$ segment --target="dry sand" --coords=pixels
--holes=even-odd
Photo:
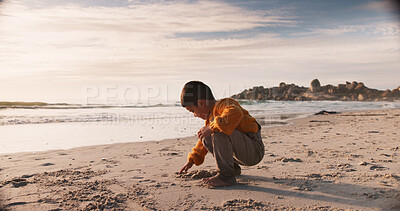
[[[131,143],[84,147],[67,150],[0,155],[0,181],[1,201],[3,209],[16,210],[90,210],[95,209],[126,210],[199,210],[203,209],[228,210],[249,209],[274,210],[400,210],[400,193],[399,189],[400,171],[399,161],[400,145],[400,109],[391,110],[352,112],[330,115],[313,116],[293,121],[290,125],[271,128],[263,128],[262,133],[266,149],[266,154],[263,160],[256,166],[242,168],[242,175],[237,178],[239,183],[235,186],[211,189],[203,185],[200,178],[211,175],[215,169],[214,159],[208,154],[204,165],[193,167],[187,175],[177,175],[177,171],[185,164],[187,154],[197,141],[194,137],[153,142]]]

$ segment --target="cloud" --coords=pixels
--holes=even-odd
[[[17,79],[21,81],[35,80],[45,82],[50,80],[61,81],[74,81],[119,82],[123,81],[138,82],[146,81],[164,82],[170,79],[188,80],[187,79],[228,80],[233,83],[247,80],[255,84],[269,83],[273,85],[283,80],[295,80],[313,78],[319,75],[334,77],[335,73],[365,76],[364,71],[371,72],[381,70],[391,73],[398,69],[399,62],[398,29],[394,23],[371,22],[363,25],[344,25],[340,24],[331,27],[315,28],[300,24],[289,14],[279,10],[261,11],[249,10],[221,2],[209,1],[188,1],[133,3],[128,7],[113,7],[68,5],[47,7],[29,7],[20,2],[4,3],[3,11],[8,15],[1,18],[0,25],[0,79],[3,83]],[[281,37],[278,31],[263,31],[258,29],[271,26],[287,27],[294,36],[289,38]],[[305,26],[312,32],[306,33],[297,32],[296,28]],[[363,36],[368,33],[376,36]],[[354,33],[352,37],[344,36]],[[371,80],[376,79],[375,74]]]
[[[396,36],[400,35],[400,26],[395,22],[375,21],[371,21],[365,24],[351,25],[342,25],[324,28],[310,28],[308,32],[304,32],[296,33],[296,35],[307,36],[345,36],[349,34],[360,34],[357,36],[377,36],[381,37],[390,36]]]
[[[0,27],[5,33],[0,33],[0,43],[3,47],[0,51],[0,55],[6,55],[2,60],[2,71],[14,75],[20,73],[28,75],[29,74],[63,70],[65,74],[76,72],[82,75],[86,73],[107,76],[111,66],[117,67],[116,73],[126,71],[134,75],[141,70],[160,72],[160,68],[165,68],[173,64],[179,64],[181,56],[187,59],[184,54],[178,51],[186,52],[192,49],[240,45],[241,41],[237,39],[197,41],[189,37],[176,37],[177,34],[188,33],[216,33],[249,30],[270,24],[279,25],[289,25],[294,23],[286,18],[274,15],[271,11],[264,12],[247,10],[221,2],[207,1],[201,1],[190,3],[186,1],[132,4],[128,7],[82,7],[78,5],[73,5],[45,7],[28,7],[22,2],[15,1],[6,5],[4,13],[8,16],[3,17]],[[100,68],[93,71],[89,68]]]
[[[360,27],[358,26],[339,26],[341,27],[331,28],[312,28],[311,27],[310,32],[302,32],[301,35],[307,35],[309,36],[314,35],[333,36],[342,35],[348,33],[356,32],[360,30]]]
[[[376,24],[374,32],[375,33],[379,35],[386,36],[400,36],[400,25],[396,23],[392,22],[393,23],[388,22],[386,23],[382,23]]]

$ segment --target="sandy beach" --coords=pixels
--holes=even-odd
[[[316,115],[292,121],[290,125],[262,128],[262,135],[266,150],[264,159],[256,166],[242,167],[242,175],[237,177],[238,185],[220,188],[210,188],[202,184],[201,178],[212,175],[216,169],[212,155],[208,154],[203,165],[193,167],[187,174],[179,175],[177,173],[187,160],[187,154],[198,140],[194,137],[148,142],[115,144],[85,147],[63,150],[29,153],[5,154],[0,155],[0,173],[1,209],[10,210],[171,210],[234,210],[245,209],[268,210],[400,210],[400,192],[399,188],[400,174],[399,156],[400,150],[400,109],[386,110],[349,112],[327,115]]]

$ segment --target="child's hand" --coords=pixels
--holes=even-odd
[[[206,137],[212,134],[213,133],[215,132],[208,126],[205,126],[203,127],[199,130],[197,134],[199,139]]]
[[[179,174],[184,173],[182,172],[187,172],[193,165],[193,163],[189,162],[187,162],[181,169],[179,172]]]

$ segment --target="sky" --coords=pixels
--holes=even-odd
[[[200,80],[211,86],[218,98],[232,95],[252,86],[274,87],[283,82],[308,87],[311,81],[317,77],[323,85],[359,81],[371,88],[382,89],[394,89],[400,85],[400,20],[398,7],[387,0],[337,0],[333,1],[311,0],[228,0],[224,1],[120,0],[0,0],[0,101],[8,100],[61,102],[76,99],[104,99],[117,98],[124,102],[133,102],[137,99],[179,99],[180,90],[187,81]]]

